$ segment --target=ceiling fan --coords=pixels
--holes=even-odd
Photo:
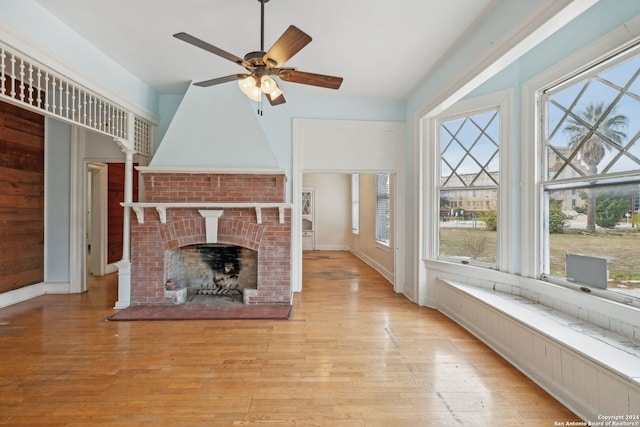
[[[333,89],[338,89],[344,78],[298,71],[294,68],[283,68],[284,63],[311,42],[312,38],[301,30],[291,24],[267,52],[264,51],[264,4],[270,0],[258,0],[261,5],[261,42],[260,51],[249,52],[242,58],[236,56],[184,32],[176,33],[174,37],[242,66],[246,69],[248,73],[235,74],[194,83],[197,86],[206,87],[237,80],[240,88],[250,99],[260,103],[263,92],[272,106],[279,105],[286,102],[283,94],[277,83],[271,76],[275,76],[284,81]]]

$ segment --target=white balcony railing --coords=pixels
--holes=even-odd
[[[128,111],[124,108],[54,71],[21,53],[0,43],[0,99],[19,106],[117,138],[128,139],[128,122],[133,116],[134,124],[134,147],[139,154],[149,157],[153,154],[152,123]]]

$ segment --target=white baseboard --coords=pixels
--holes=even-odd
[[[379,273],[388,281],[393,284],[394,277],[394,273],[378,263],[377,261],[365,254],[352,248],[350,248],[351,253],[373,268]]]
[[[52,283],[46,283],[46,294],[70,294],[71,285],[67,282],[56,282]]]
[[[319,245],[315,244],[315,250],[328,251],[347,251],[351,249],[348,245]]]
[[[44,295],[49,294],[70,294],[70,283],[66,282],[62,282],[48,283],[42,282],[3,293],[0,293],[0,308],[6,307]]]
[[[13,290],[0,294],[0,308],[5,307],[25,301],[46,294],[47,290],[45,283],[40,283],[32,285]]]

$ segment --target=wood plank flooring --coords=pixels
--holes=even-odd
[[[106,322],[116,298],[116,275],[92,279],[90,291],[81,295],[47,295],[0,310],[0,425],[27,426],[347,426],[386,427],[403,426],[553,426],[555,422],[578,421],[578,418],[479,341],[438,312],[414,304],[392,291],[392,286],[368,266],[347,252],[305,252],[303,292],[296,295],[291,320],[168,321]]]

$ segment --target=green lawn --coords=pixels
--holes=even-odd
[[[569,230],[561,234],[551,234],[550,241],[551,274],[561,277],[565,276],[565,256],[566,252],[606,258],[611,281],[608,287],[640,287],[640,284],[629,283],[629,281],[640,281],[640,232],[636,229],[616,229],[612,230],[600,230],[595,234]],[[496,259],[496,233],[480,229],[451,228],[443,227],[440,231],[440,253],[445,256],[462,256],[485,262],[494,263]]]
[[[551,273],[555,275],[564,275],[564,261],[566,252],[577,253],[585,255],[602,257],[607,259],[607,263],[610,279],[615,281],[628,280],[640,280],[640,233],[636,230],[619,230],[598,231],[595,235],[577,231],[569,231],[559,234],[552,234],[550,238],[551,256]]]

